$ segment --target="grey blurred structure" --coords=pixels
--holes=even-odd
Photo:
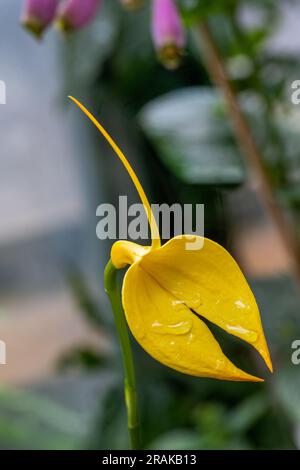
[[[90,246],[96,243],[95,228],[95,204],[90,204],[91,188],[88,162],[83,162],[73,138],[74,119],[68,111],[69,104],[66,96],[62,95],[62,73],[58,57],[59,36],[50,31],[40,45],[20,27],[19,20],[22,2],[15,0],[3,0],[0,5],[0,79],[6,84],[6,104],[0,105],[1,150],[0,161],[0,320],[1,337],[7,344],[7,365],[0,368],[0,378],[2,382],[21,383],[45,377],[52,371],[60,351],[77,341],[94,337],[77,313],[65,281],[69,265],[89,269],[92,255]],[[93,243],[83,243],[89,237]]]

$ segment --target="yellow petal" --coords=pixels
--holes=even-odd
[[[165,289],[149,274],[142,268],[140,262],[136,262],[128,270],[123,281],[122,297],[126,318],[130,329],[136,339],[140,344],[150,355],[163,364],[176,370],[190,375],[237,381],[261,381],[263,380],[248,374],[237,368],[223,353],[218,343],[213,336],[206,324],[182,302]]]
[[[150,251],[151,251],[151,247],[142,246],[135,243],[123,240],[121,240],[114,243],[111,250],[111,259],[112,263],[116,269],[120,269],[125,267],[127,265],[131,265],[136,262],[140,261],[142,257]]]
[[[158,250],[149,253],[141,259],[141,267],[149,273],[158,282],[160,286],[171,294],[175,298],[200,315],[222,328],[227,332],[240,338],[253,346],[260,353],[270,370],[272,371],[272,365],[261,322],[259,311],[253,294],[247,282],[237,264],[229,253],[223,247],[208,239],[204,238],[203,248],[196,250],[188,250],[186,244],[191,241],[184,235],[172,239]],[[203,238],[197,237],[199,242],[203,242]]]

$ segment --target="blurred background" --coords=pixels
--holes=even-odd
[[[135,344],[144,447],[156,449],[293,449],[300,447],[300,367],[291,363],[292,342],[300,338],[300,295],[293,283],[290,260],[279,234],[262,204],[255,175],[249,168],[237,144],[221,93],[212,83],[191,28],[188,34],[188,46],[180,67],[174,71],[166,70],[157,60],[149,32],[149,2],[138,12],[126,12],[118,2],[104,2],[96,19],[83,31],[64,37],[51,29],[39,44],[20,27],[19,18],[22,4],[21,0],[2,0],[0,7],[0,78],[7,86],[6,105],[0,105],[1,148],[0,170],[0,339],[6,343],[8,364],[0,366],[0,448],[49,449],[120,449],[128,447],[122,384],[122,371],[111,311],[104,294],[102,277],[111,243],[96,239],[96,207],[103,202],[117,203],[119,195],[128,195],[129,202],[139,202],[134,188],[108,147],[67,98],[70,93],[85,103],[103,122],[129,157],[153,203],[205,203],[205,235],[225,245],[238,261],[256,296],[274,364],[275,371],[272,378],[251,348],[219,331],[214,331],[224,350],[238,366],[267,378],[264,384],[230,383],[184,376],[153,361]],[[183,19],[189,25],[207,18],[263,157],[278,202],[300,246],[300,107],[291,103],[291,83],[300,78],[300,1],[216,1],[181,1]]]

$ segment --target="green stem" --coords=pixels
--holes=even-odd
[[[110,300],[118,333],[122,356],[124,371],[124,380],[125,400],[127,411],[127,416],[128,428],[130,436],[132,449],[140,449],[140,435],[137,402],[137,397],[135,371],[129,335],[120,296],[117,277],[117,269],[115,268],[110,260],[105,268],[104,279],[105,290]]]

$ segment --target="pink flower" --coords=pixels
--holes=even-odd
[[[172,69],[176,68],[180,62],[180,57],[185,44],[185,33],[177,7],[174,0],[153,0],[152,25],[152,36],[155,47],[157,49],[159,58],[166,67]]]
[[[87,25],[93,20],[97,13],[97,11],[101,4],[102,0],[64,0],[61,4],[58,9],[57,20],[58,25],[64,32],[69,32],[83,28]]]
[[[40,38],[46,28],[50,25],[54,18],[58,3],[58,0],[26,0],[24,5],[24,9],[21,20],[22,25],[35,35]]]

